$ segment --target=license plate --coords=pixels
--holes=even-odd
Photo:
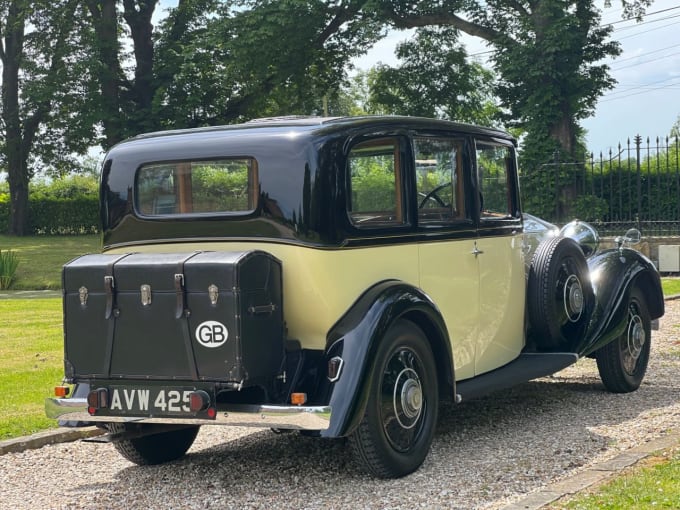
[[[108,409],[104,412],[111,415],[154,416],[183,416],[192,415],[189,405],[190,395],[196,389],[187,387],[170,387],[150,386],[146,387],[110,386]]]

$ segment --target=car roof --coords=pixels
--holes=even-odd
[[[182,135],[189,135],[195,133],[205,133],[225,131],[234,131],[284,128],[295,131],[311,131],[322,130],[327,133],[346,129],[378,127],[407,128],[417,129],[450,130],[514,140],[512,136],[501,130],[445,120],[405,116],[367,116],[345,117],[293,116],[281,116],[255,119],[240,124],[213,126],[185,129],[169,130],[140,134],[130,140],[134,140]]]

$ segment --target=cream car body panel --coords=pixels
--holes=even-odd
[[[481,253],[477,256],[480,272],[480,287],[481,304],[480,315],[484,320],[479,321],[479,334],[476,342],[475,361],[475,376],[505,365],[517,357],[525,345],[525,297],[526,288],[521,233],[514,236],[492,237],[481,238],[476,242]]]
[[[283,276],[285,301],[283,309],[289,338],[299,339],[305,349],[325,349],[327,333],[333,325],[351,306],[362,293],[381,280],[397,279],[418,287],[418,244],[334,250],[327,250],[285,244],[254,242],[198,243],[156,244],[134,246],[134,252],[157,253],[187,251],[232,251],[263,250],[284,261]],[[129,248],[110,250],[106,253],[128,253]]]
[[[440,311],[446,322],[452,346],[456,379],[465,379],[474,376],[475,364],[475,346],[480,334],[479,279],[478,262],[473,254],[474,240],[468,239],[419,244],[420,262],[420,286],[438,306]]]

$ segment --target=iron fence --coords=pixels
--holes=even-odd
[[[553,154],[552,160],[543,164],[534,172],[521,175],[523,201],[526,210],[554,223],[561,224],[576,217],[593,223],[603,235],[620,233],[631,227],[637,228],[645,235],[680,235],[680,141],[677,137],[651,140],[638,135],[626,143],[597,156],[592,153],[585,155],[582,161],[562,161],[559,153]]]

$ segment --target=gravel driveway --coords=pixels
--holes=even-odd
[[[593,360],[584,360],[553,377],[537,380],[486,398],[456,406],[444,403],[431,452],[422,468],[405,479],[386,481],[372,479],[357,470],[345,441],[307,438],[295,433],[278,435],[262,430],[203,427],[188,455],[179,461],[160,466],[138,467],[122,459],[111,445],[79,442],[54,445],[34,450],[0,456],[0,508],[98,508],[267,508],[462,508],[499,508],[557,479],[565,477],[630,448],[680,428],[680,301],[670,301],[659,332],[654,332],[652,356],[646,380],[637,392],[625,395],[604,393]]]

